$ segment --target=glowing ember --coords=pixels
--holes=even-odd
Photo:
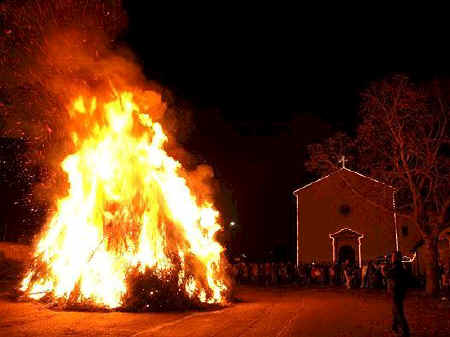
[[[127,277],[132,269],[143,273],[148,269],[163,281],[167,274],[175,270],[178,290],[190,299],[207,303],[223,303],[227,289],[221,253],[223,249],[213,236],[221,228],[217,223],[218,212],[208,203],[201,205],[188,187],[186,181],[180,174],[181,164],[169,156],[162,148],[167,139],[160,124],[152,121],[149,115],[141,112],[131,93],[123,92],[111,102],[102,105],[95,99],[76,98],[70,109],[70,114],[75,124],[88,125],[88,130],[73,132],[73,139],[76,151],[62,162],[62,169],[67,173],[70,186],[67,196],[58,200],[56,213],[51,218],[36,247],[35,262],[22,281],[21,288],[30,298],[39,299],[45,296],[75,303],[88,303],[109,308],[120,307],[127,292]],[[147,98],[145,108],[152,104],[162,106],[159,94],[151,93]],[[151,295],[159,289],[147,289]]]

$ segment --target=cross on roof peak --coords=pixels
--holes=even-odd
[[[345,163],[349,160],[345,159],[345,155],[342,155],[339,161],[338,162],[338,163],[342,163],[342,168],[346,168]]]

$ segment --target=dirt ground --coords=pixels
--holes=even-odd
[[[264,336],[307,336],[366,337],[395,336],[390,332],[391,320],[391,308],[390,299],[382,292],[377,291],[357,290],[348,291],[340,288],[318,288],[314,289],[291,287],[270,288],[256,287],[239,287],[236,291],[237,301],[219,310],[160,313],[82,312],[54,310],[36,302],[18,302],[9,296],[12,288],[23,269],[25,261],[29,258],[29,248],[16,245],[12,247],[1,242],[0,247],[0,337],[35,336],[83,336],[146,337],[155,336],[177,337],[190,336],[194,337],[207,336],[223,337]],[[405,307],[406,314],[413,336],[427,336],[445,337],[450,336],[450,300],[435,300],[426,298],[419,293],[412,292],[408,295]]]
[[[342,289],[320,289],[240,287],[237,291],[238,302],[217,311],[170,313],[147,313],[143,314],[112,312],[107,313],[75,312],[50,310],[40,303],[32,303],[16,302],[4,296],[0,298],[0,336],[131,336],[147,337],[152,336],[274,336],[353,336],[394,336],[390,331],[390,301],[384,293],[357,290],[349,291]],[[418,294],[409,294],[406,304],[406,314],[409,321],[413,336],[450,336],[450,305],[448,301],[429,300]]]

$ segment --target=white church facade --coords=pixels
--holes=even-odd
[[[352,260],[359,265],[386,255],[399,248],[399,234],[395,206],[395,188],[347,168],[343,167],[331,174],[294,191],[297,207],[297,264],[316,262],[342,262],[347,259]]]

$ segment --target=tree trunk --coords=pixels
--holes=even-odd
[[[437,238],[432,237],[425,239],[424,248],[425,271],[426,277],[426,295],[437,296],[439,293],[439,265],[438,246],[438,242]]]

